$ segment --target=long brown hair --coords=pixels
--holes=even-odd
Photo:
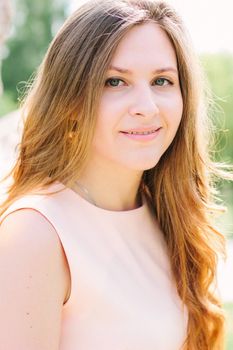
[[[174,9],[163,1],[143,0],[126,0],[89,1],[77,10],[65,23],[52,42],[23,104],[24,128],[17,161],[10,174],[13,180],[8,190],[8,197],[2,205],[0,215],[18,198],[36,187],[46,187],[58,180],[67,186],[72,186],[88,160],[88,156],[95,127],[97,111],[104,83],[106,72],[118,44],[125,34],[134,26],[150,21],[157,23],[167,33],[176,52],[183,103],[183,113],[181,123],[174,139],[155,167],[143,173],[142,185],[149,193],[155,214],[162,229],[168,248],[173,273],[179,295],[189,312],[188,332],[185,346],[187,350],[224,349],[224,323],[225,318],[221,303],[215,294],[214,286],[218,253],[224,254],[224,237],[213,226],[211,222],[212,213],[216,208],[215,199],[216,193],[213,174],[221,176],[221,172],[211,160],[209,154],[209,129],[207,119],[206,97],[203,88],[203,80],[199,64],[190,44],[190,39],[181,19]]]

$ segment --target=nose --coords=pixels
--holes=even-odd
[[[144,85],[136,89],[135,90],[132,96],[132,102],[129,108],[129,114],[133,116],[153,117],[157,115],[159,111],[158,101],[156,101],[156,97],[154,92],[152,90],[151,86],[145,85]]]

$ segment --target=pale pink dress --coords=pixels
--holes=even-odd
[[[186,338],[188,317],[187,309],[183,308],[172,279],[170,265],[163,236],[145,198],[142,206],[136,209],[125,211],[112,211],[99,208],[90,203],[75,192],[58,182],[50,186],[50,191],[64,188],[62,192],[52,195],[27,195],[15,201],[4,214],[1,219],[5,217],[11,212],[23,208],[31,208],[41,213],[54,227],[65,251],[71,274],[71,294],[63,309],[60,344],[60,350],[180,350],[183,342]]]

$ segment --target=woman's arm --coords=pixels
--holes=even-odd
[[[66,297],[69,283],[66,259],[59,239],[52,225],[38,212],[32,209],[21,209],[8,215],[5,219],[0,227],[0,349],[9,350],[27,349],[34,350],[58,350],[59,346],[62,310],[63,304]]]

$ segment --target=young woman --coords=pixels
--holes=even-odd
[[[224,349],[224,315],[215,288],[217,255],[224,252],[224,237],[210,224],[214,208],[212,174],[218,172],[208,156],[208,131],[200,70],[182,21],[176,12],[167,3],[150,0],[113,0],[107,1],[90,1],[78,9],[66,22],[53,41],[24,102],[25,123],[17,161],[11,173],[13,181],[8,190],[8,196],[1,208],[0,247],[0,330],[0,344],[4,344],[4,350],[23,349],[100,350],[179,350]]]

